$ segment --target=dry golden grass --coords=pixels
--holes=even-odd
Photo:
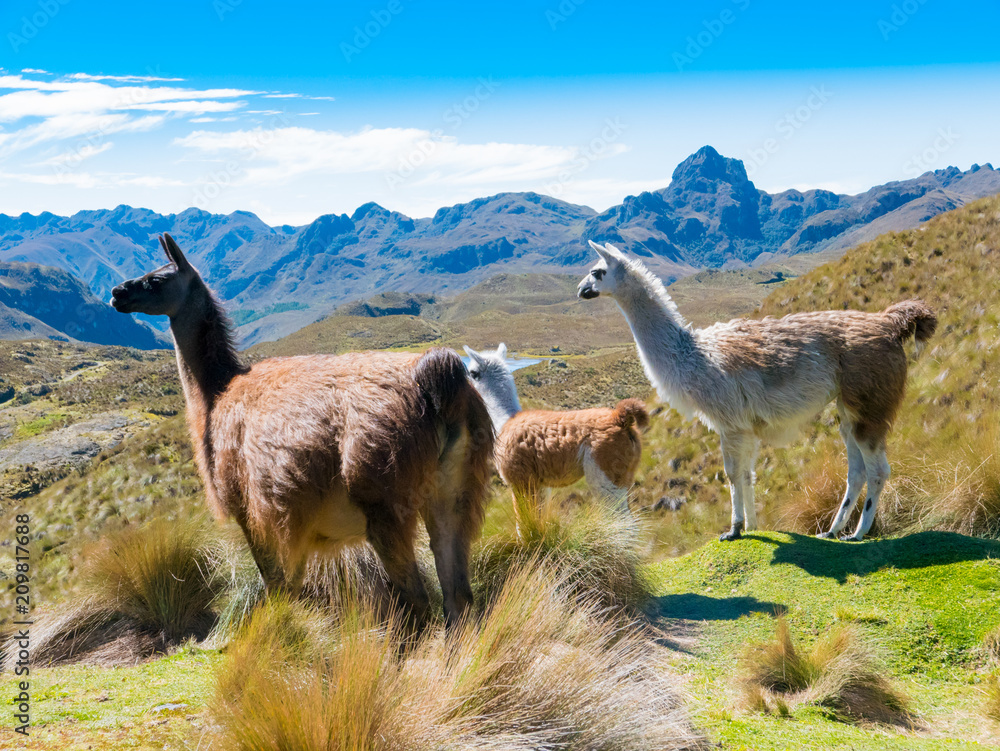
[[[982,707],[982,712],[987,718],[1000,723],[1000,674],[994,672],[985,680],[985,701]]]
[[[503,503],[499,513],[494,513],[482,538],[475,546],[471,566],[473,583],[478,600],[489,601],[499,592],[512,573],[529,564],[551,567],[560,577],[561,585],[576,599],[598,604],[609,611],[633,612],[641,609],[650,596],[651,586],[643,569],[647,536],[639,521],[605,506],[596,500],[572,504],[561,504],[554,498],[537,505],[521,501],[516,519],[511,503]]]
[[[658,662],[655,646],[638,632],[626,631],[597,617],[597,608],[569,601],[552,570],[544,566],[515,572],[477,622],[468,622],[450,634],[434,628],[415,641],[406,634],[397,616],[384,620],[363,600],[348,601],[340,611],[322,611],[276,599],[257,610],[231,647],[218,676],[212,715],[221,728],[218,748],[323,751],[327,749],[578,749],[582,751],[700,748],[703,741],[691,728],[672,679]]]
[[[789,706],[806,703],[821,706],[841,720],[899,724],[908,722],[908,700],[883,676],[878,662],[870,648],[851,625],[835,625],[819,640],[808,654],[795,647],[785,618],[778,618],[774,640],[752,647],[744,656],[742,685],[745,706],[752,711],[775,711],[780,714],[787,714]]]
[[[205,638],[216,620],[215,605],[222,583],[218,573],[218,550],[197,522],[173,522],[159,519],[141,527],[127,528],[91,545],[82,556],[85,561],[77,594],[60,608],[39,616],[34,633],[34,659],[41,664],[81,660],[93,662],[128,664],[166,650],[188,638]]]

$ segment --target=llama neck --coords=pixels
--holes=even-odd
[[[203,283],[193,287],[181,311],[169,320],[174,340],[179,370],[189,413],[207,417],[217,396],[227,388],[233,377],[248,370],[238,357],[232,342],[232,333],[223,312]]]
[[[697,353],[697,345],[691,332],[660,280],[649,271],[631,265],[625,266],[625,274],[615,295],[615,300],[626,318],[635,339],[640,358],[661,398],[668,400],[679,391],[686,391],[683,374],[689,371],[689,362]]]
[[[481,393],[494,427],[495,432],[499,434],[500,430],[507,421],[522,410],[511,375],[509,384],[502,384],[508,388],[484,388]]]

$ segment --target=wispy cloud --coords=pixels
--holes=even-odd
[[[579,157],[580,150],[574,147],[509,143],[462,143],[457,138],[415,128],[367,128],[352,133],[297,127],[259,128],[226,132],[200,130],[175,140],[176,145],[222,159],[241,154],[253,154],[253,165],[242,174],[241,181],[255,185],[268,185],[288,182],[299,176],[316,172],[327,174],[384,173],[388,179],[395,175],[411,180],[414,187],[431,184],[480,185],[521,181],[528,183],[555,176]],[[605,156],[612,156],[624,150],[625,146],[615,145]]]

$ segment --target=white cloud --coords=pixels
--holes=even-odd
[[[462,186],[528,183],[554,178],[584,160],[581,149],[575,147],[494,142],[479,144],[464,144],[454,137],[437,135],[427,130],[412,128],[367,128],[351,133],[317,130],[301,127],[284,127],[272,129],[259,128],[226,132],[198,130],[173,142],[178,145],[207,155],[244,161],[249,166],[241,170],[240,183],[256,185],[269,185],[289,182],[299,176],[312,173],[332,174],[383,173],[389,186],[406,184],[414,188],[443,184]],[[612,156],[626,150],[622,144],[611,144],[602,157]]]
[[[109,141],[99,145],[89,144],[85,144],[79,148],[63,152],[40,163],[45,166],[51,166],[74,165],[105,152],[111,149],[114,144]]]

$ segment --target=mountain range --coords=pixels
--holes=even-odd
[[[906,229],[976,198],[1000,192],[1000,173],[988,164],[963,171],[951,166],[910,180],[888,183],[854,196],[823,190],[767,192],[755,188],[740,160],[725,157],[707,145],[678,165],[667,188],[626,198],[623,203],[602,212],[535,193],[504,193],[440,209],[432,217],[415,219],[368,202],[350,214],[327,214],[304,226],[269,226],[252,213],[212,214],[193,208],[171,216],[123,205],[111,210],[88,210],[66,217],[52,214],[0,216],[0,262],[40,264],[69,272],[104,301],[118,282],[144,273],[164,263],[155,236],[170,231],[233,313],[245,345],[278,338],[320,318],[346,302],[389,291],[452,295],[498,273],[578,272],[592,260],[585,240],[612,241],[638,256],[669,281],[707,267],[754,265],[796,254],[845,249],[885,231]],[[22,297],[14,303],[0,302],[67,335],[66,330],[36,314],[39,297]],[[154,347],[163,339],[144,325],[117,343]],[[149,319],[145,322],[162,330],[166,321]],[[0,338],[4,335],[4,315],[0,310]]]

